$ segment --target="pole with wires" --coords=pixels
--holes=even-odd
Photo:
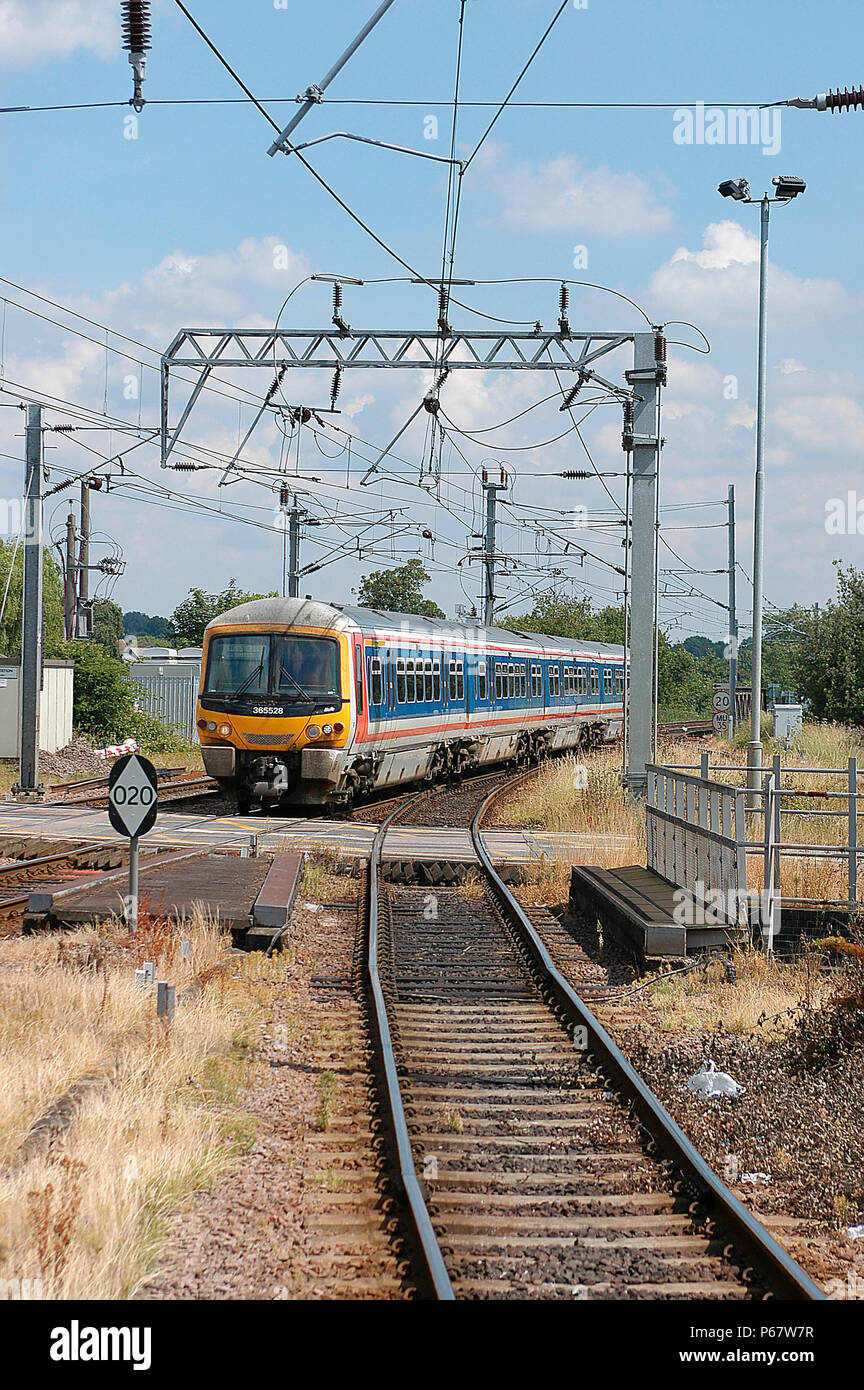
[[[490,481],[487,470],[483,469],[482,482],[486,503],[486,519],[484,565],[485,576],[484,591],[484,626],[494,626],[496,547],[496,521],[497,493],[507,490],[508,484],[503,466],[497,482]]]
[[[42,799],[43,791],[39,781],[39,734],[43,649],[42,483],[43,475],[42,406],[27,405],[24,535],[20,750],[19,782],[14,791],[26,798]]]
[[[735,532],[735,494],[734,485],[730,484],[728,490],[728,599],[729,619],[728,632],[729,696],[729,712],[728,733],[729,741],[733,739],[736,717],[736,697],[738,654],[738,631],[736,605],[736,555]]]
[[[74,512],[70,509],[66,522],[66,536],[64,586],[64,634],[66,642],[73,640],[76,635],[75,613],[76,605],[76,536]]]

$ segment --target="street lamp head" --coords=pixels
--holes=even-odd
[[[777,200],[787,201],[806,191],[806,184],[804,180],[796,176],[778,176],[773,177],[772,181],[776,189]]]
[[[744,178],[728,180],[720,183],[718,187],[718,192],[725,197],[730,197],[738,201],[748,200],[750,196],[750,186],[748,181]]]

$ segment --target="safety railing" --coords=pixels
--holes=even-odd
[[[691,772],[651,763],[648,767],[646,814],[648,867],[690,894],[694,901],[710,912],[711,918],[736,929],[744,924],[747,881],[745,821],[745,792]]]

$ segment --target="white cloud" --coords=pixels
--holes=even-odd
[[[864,430],[864,412],[858,402],[848,397],[800,395],[788,397],[771,415],[772,427],[788,435],[800,448],[813,451],[814,455],[824,462],[833,453],[841,452],[859,460]],[[860,465],[856,462],[856,472]]]
[[[664,230],[672,225],[672,211],[658,201],[649,181],[631,172],[616,172],[604,165],[589,169],[573,156],[562,155],[539,165],[521,162],[491,175],[491,183],[501,200],[501,218],[508,225],[531,231],[569,230],[574,234],[637,235]]]
[[[76,50],[85,49],[104,59],[116,57],[122,49],[119,16],[120,6],[113,0],[0,0],[0,64],[23,66],[67,57]]]
[[[779,371],[784,375],[788,375],[800,372],[804,372],[808,369],[800,362],[793,358],[783,358],[779,365]]]
[[[753,323],[758,285],[759,242],[755,234],[734,221],[726,220],[706,226],[701,250],[694,251],[682,246],[651,276],[650,289],[663,319],[679,314],[709,323]],[[768,283],[772,319],[787,323],[800,323],[860,311],[863,297],[850,295],[839,281],[813,277],[798,277],[769,262]]]

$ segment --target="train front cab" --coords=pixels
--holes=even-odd
[[[209,628],[205,635],[197,716],[197,726],[205,769],[230,794],[235,795],[242,814],[256,801],[264,805],[322,804],[337,797],[355,724],[354,665],[349,632],[273,625],[228,625]]]

